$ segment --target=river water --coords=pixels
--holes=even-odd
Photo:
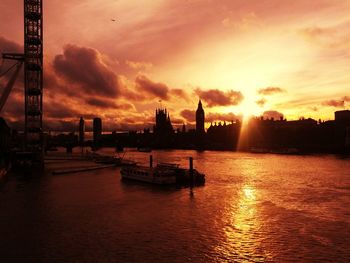
[[[49,173],[53,169],[78,165],[62,161],[47,164],[46,176],[30,178],[12,177],[0,190],[0,262],[7,262],[350,262],[350,159],[333,156],[292,156],[223,152],[174,151],[152,151],[155,161],[172,161],[187,167],[189,155],[193,157],[195,168],[206,174],[206,186],[194,189],[194,196],[190,195],[189,189],[163,188],[142,184],[121,181],[119,167],[67,175],[54,176]],[[128,152],[125,157],[148,164],[148,153]]]

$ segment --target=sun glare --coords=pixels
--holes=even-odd
[[[257,105],[255,101],[251,98],[246,98],[239,107],[238,109],[244,118],[244,119],[248,118],[252,116],[258,116],[262,114],[263,110],[262,108]]]

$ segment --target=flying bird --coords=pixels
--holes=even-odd
[[[116,22],[116,19],[111,19],[111,21]]]

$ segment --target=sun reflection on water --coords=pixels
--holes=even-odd
[[[260,230],[261,223],[258,216],[256,204],[257,196],[257,190],[252,185],[244,184],[238,191],[238,199],[233,198],[231,206],[227,210],[225,216],[226,225],[224,228],[225,241],[217,248],[226,260],[254,260],[254,262],[262,262],[266,259],[260,248],[261,237]]]
[[[237,208],[236,211],[232,211],[232,215],[234,224],[234,226],[237,231],[236,233],[229,233],[230,235],[234,234],[237,238],[237,233],[242,240],[240,243],[243,241],[249,243],[253,228],[257,226],[256,211],[255,203],[256,197],[256,190],[248,185],[244,185],[241,190]]]
[[[242,190],[243,190],[244,195],[246,200],[253,201],[255,201],[256,197],[255,193],[255,189],[250,186],[246,185],[245,185]]]

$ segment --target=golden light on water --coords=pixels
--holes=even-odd
[[[254,189],[251,187],[246,185],[246,186],[243,187],[243,192],[246,200],[253,201],[255,201],[256,197],[255,193],[255,189]]]
[[[257,211],[256,203],[257,195],[257,191],[251,184],[243,184],[241,188],[238,192],[238,199],[233,198],[231,201],[232,205],[225,215],[229,218],[223,219],[228,223],[224,229],[224,232],[226,241],[222,244],[220,244],[219,248],[228,258],[235,256],[241,259],[249,259],[255,258],[255,262],[261,262],[265,259],[261,256],[260,245],[260,234],[259,236],[260,223]]]
[[[240,195],[240,198],[238,202],[238,206],[237,211],[233,214],[234,218],[234,226],[240,233],[244,239],[249,238],[249,233],[251,228],[253,228],[256,224],[256,211],[255,202],[256,196],[255,189],[248,185],[243,185]]]

